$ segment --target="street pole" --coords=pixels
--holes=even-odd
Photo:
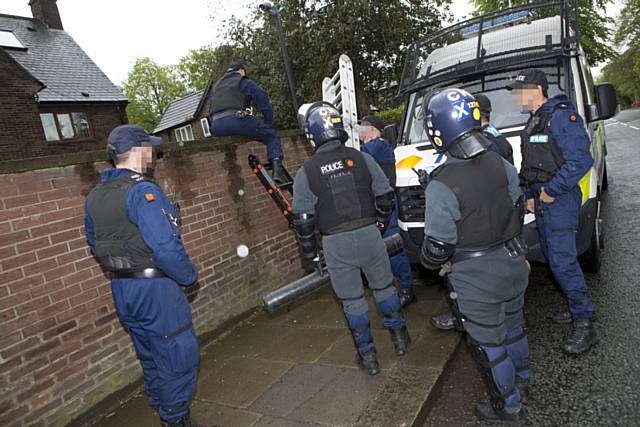
[[[296,94],[294,79],[289,58],[280,16],[280,10],[269,3],[263,3],[258,7],[261,11],[270,13],[275,18],[276,28],[283,58],[284,65],[290,91],[294,113],[294,117],[297,117],[299,106]]]

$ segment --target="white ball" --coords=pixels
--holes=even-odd
[[[246,245],[242,244],[238,246],[236,250],[237,255],[242,258],[247,257],[249,253],[249,249]]]
[[[238,195],[242,197],[243,195],[244,197],[245,191],[243,189],[239,189],[238,191]]]

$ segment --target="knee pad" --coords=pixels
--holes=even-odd
[[[492,402],[496,408],[513,407],[518,406],[520,399],[519,394],[515,384],[515,369],[504,344],[498,345],[491,345],[481,344],[471,338],[469,340],[472,350],[472,355],[481,370],[489,391]]]
[[[531,371],[529,357],[529,348],[527,334],[523,326],[519,326],[507,332],[505,343],[508,354],[514,365],[517,376],[522,379],[527,379],[531,376]]]
[[[387,301],[395,295],[397,296],[397,291],[395,287],[395,280],[393,280],[388,284],[381,288],[372,288],[375,300],[378,305],[379,306],[383,301]],[[398,303],[399,305],[399,298]]]
[[[404,317],[401,312],[401,306],[398,294],[394,289],[393,295],[377,303],[378,307],[383,315],[383,326],[388,329],[395,329],[393,330],[401,329],[406,323]]]
[[[360,296],[352,298],[339,298],[343,308],[345,315],[360,315],[368,312],[368,305],[364,295],[360,295]]]
[[[366,353],[374,348],[373,338],[371,331],[368,313],[357,315],[347,314],[346,316],[348,325],[351,331],[354,343],[359,353],[362,354]]]

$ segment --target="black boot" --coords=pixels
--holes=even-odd
[[[371,376],[378,374],[380,370],[379,364],[377,358],[376,350],[373,349],[362,355],[358,352],[356,355],[356,360],[360,368],[365,369]]]
[[[169,422],[162,420],[161,421],[161,426],[164,427],[205,427],[204,425],[196,423],[195,422],[191,420],[189,415],[186,415],[186,416],[179,420],[174,422]],[[212,426],[215,427],[217,426]]]
[[[524,411],[521,406],[515,409],[509,408],[502,408],[501,405],[495,405],[485,402],[477,403],[474,411],[476,416],[480,419],[495,423],[499,423],[513,425],[519,425],[523,423],[525,418]]]
[[[412,287],[407,287],[409,288],[399,288],[398,290],[398,294],[400,301],[401,307],[404,307],[403,308],[408,305],[415,302],[417,299]]]
[[[282,164],[282,158],[274,158],[270,160],[272,167],[272,177],[276,183],[281,184],[286,183],[287,179],[284,172]]]
[[[397,356],[402,356],[406,353],[411,342],[411,338],[405,325],[401,328],[396,330],[392,329],[389,329],[391,336],[392,342],[394,346],[395,352]]]
[[[455,328],[454,317],[453,312],[448,312],[443,314],[434,316],[431,317],[431,324],[436,328],[442,330],[451,330]]]
[[[516,387],[518,388],[520,396],[520,402],[524,405],[528,405],[529,403],[529,380],[527,379],[523,379],[519,377],[516,377]]]
[[[554,323],[562,324],[571,323],[572,321],[572,316],[569,310],[561,310],[552,314],[551,319]]]
[[[591,319],[581,319],[573,322],[573,330],[562,346],[562,350],[567,353],[574,354],[578,354],[588,350],[598,342],[598,339]]]

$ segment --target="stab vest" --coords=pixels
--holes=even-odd
[[[536,113],[529,119],[521,136],[522,166],[520,173],[520,178],[523,185],[527,186],[540,183],[545,183],[551,180],[564,163],[564,158],[555,140],[550,132],[550,122],[554,111],[558,108],[565,109],[569,107],[565,104],[556,104],[551,111],[547,110],[541,113]]]
[[[431,179],[439,181],[446,185],[455,195],[459,204],[461,219],[456,223],[458,240],[457,248],[477,249],[482,250],[505,242],[517,236],[521,233],[522,224],[520,215],[521,209],[515,207],[509,192],[508,181],[502,158],[495,152],[487,152],[464,162],[444,164],[432,172]]]
[[[210,114],[214,114],[221,111],[229,109],[242,110],[248,108],[250,105],[250,101],[240,90],[240,83],[244,77],[238,73],[227,73],[215,84],[211,92],[210,98],[209,111]]]
[[[506,138],[502,135],[496,135],[489,131],[490,130],[483,129],[483,134],[487,139],[498,147],[501,156],[506,160],[513,165],[514,163],[513,154],[513,150],[511,145]]]
[[[105,183],[98,184],[87,196],[87,209],[93,223],[95,238],[95,254],[98,261],[105,270],[113,272],[131,272],[140,271],[153,266],[153,252],[145,243],[137,226],[129,221],[126,205],[127,197],[130,189],[139,182],[144,181],[141,176],[127,177]]]
[[[315,211],[316,227],[323,234],[332,234],[356,229],[375,223],[376,213],[374,196],[372,192],[372,178],[363,155],[357,150],[342,146],[334,150],[317,152],[309,159],[303,165],[309,183],[310,189],[318,198]]]

